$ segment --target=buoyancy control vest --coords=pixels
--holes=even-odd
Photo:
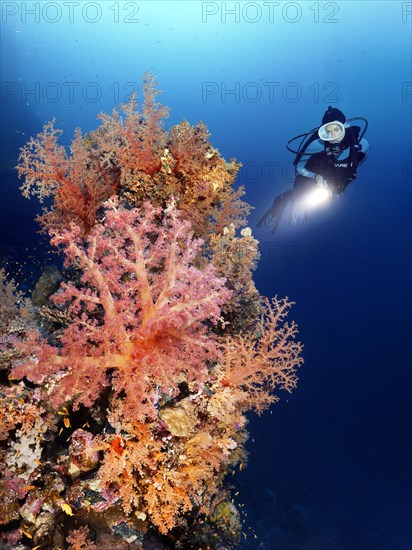
[[[337,184],[341,181],[345,186],[352,180],[356,178],[356,173],[358,165],[360,148],[359,138],[360,126],[351,126],[346,128],[344,139],[339,143],[334,144],[329,142],[324,142],[325,157],[326,161],[323,169],[325,173],[320,172],[325,179],[334,180]],[[348,155],[341,159],[337,158],[348,148]]]
[[[303,156],[308,155],[308,159],[305,164],[305,168],[310,171],[321,175],[334,189],[336,194],[340,194],[345,189],[349,182],[356,178],[356,174],[359,158],[360,145],[359,140],[360,126],[349,126],[345,128],[345,135],[343,139],[340,143],[336,143],[324,142],[324,150],[311,154],[307,152],[308,146],[318,139],[317,131],[310,135],[299,151],[294,162],[295,168],[301,160]],[[347,150],[347,154],[341,159],[338,158],[342,152]],[[303,179],[307,179],[297,175],[298,180]]]

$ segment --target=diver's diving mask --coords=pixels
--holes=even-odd
[[[339,143],[344,138],[345,134],[345,128],[343,124],[339,121],[333,121],[325,124],[320,127],[318,131],[318,135],[321,140],[326,141],[332,143]]]

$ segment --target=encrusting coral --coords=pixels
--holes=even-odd
[[[77,130],[69,153],[58,142],[59,132],[52,121],[21,150],[18,169],[24,194],[47,198],[52,206],[38,218],[52,245],[63,254],[65,267],[58,290],[51,296],[29,303],[0,269],[0,357],[4,374],[0,391],[0,457],[5,465],[0,473],[0,494],[4,502],[0,517],[5,548],[67,548],[78,550],[113,548],[142,548],[154,536],[158,548],[235,548],[240,536],[239,514],[229,501],[224,477],[246,461],[246,411],[261,412],[278,399],[277,390],[291,391],[297,384],[296,371],[302,362],[301,345],[296,341],[297,327],[285,319],[291,303],[286,299],[263,300],[254,284],[253,273],[259,257],[257,241],[245,225],[249,206],[241,200],[243,190],[232,187],[240,164],[233,160],[227,163],[210,143],[207,128],[184,121],[167,131],[163,126],[168,110],[158,103],[154,75],[146,74],[143,88],[144,102],[140,111],[135,97],[120,110],[100,115],[101,126],[84,136]],[[208,535],[214,528],[217,537],[213,543]]]

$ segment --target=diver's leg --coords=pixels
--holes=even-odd
[[[278,227],[283,213],[288,204],[292,200],[294,192],[293,188],[282,193],[275,198],[272,205],[262,217],[257,224],[258,228],[263,226],[268,227],[270,233],[274,234]]]
[[[298,175],[295,180],[294,185],[294,193],[289,212],[288,224],[293,226],[305,223],[308,218],[307,209],[304,202],[304,198],[307,193],[316,186],[316,182],[313,179]]]

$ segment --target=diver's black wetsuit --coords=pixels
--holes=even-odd
[[[286,191],[277,196],[272,205],[257,224],[259,226],[266,226],[273,235],[278,227],[285,208],[291,203],[289,219],[289,224],[305,222],[307,215],[303,209],[297,214],[296,210],[302,197],[317,185],[315,179],[318,175],[322,176],[334,196],[340,195],[346,188],[352,180],[356,179],[357,168],[365,159],[369,151],[369,143],[363,138],[358,144],[359,127],[355,126],[346,128],[345,138],[340,142],[336,144],[325,142],[319,139],[313,139],[303,153],[299,154],[295,160],[296,174],[293,188]]]
[[[344,138],[339,144],[325,143],[318,139],[311,144],[306,151],[306,155],[311,154],[305,162],[299,154],[295,161],[297,176],[293,187],[298,188],[305,183],[301,178],[310,179],[311,184],[317,175],[321,175],[328,184],[335,197],[343,192],[349,183],[356,178],[357,167],[362,163],[369,151],[369,143],[363,138],[359,144],[358,139],[360,128],[357,126],[346,128],[346,133]]]

